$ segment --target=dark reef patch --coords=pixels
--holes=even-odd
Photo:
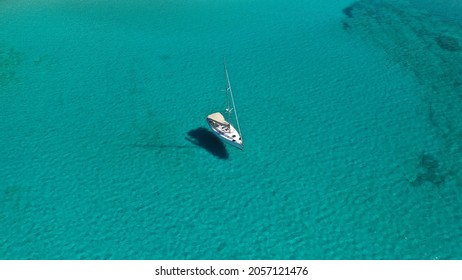
[[[420,186],[427,182],[438,186],[444,183],[444,177],[438,174],[438,170],[439,164],[436,158],[433,156],[424,152],[420,155],[419,162],[419,169],[421,170],[417,175],[415,179],[411,182],[412,186]]]
[[[436,158],[433,156],[426,153],[422,153],[420,157],[420,162],[422,167],[423,167],[427,170],[432,172],[436,172],[436,171],[440,165]]]
[[[435,38],[436,43],[443,49],[448,51],[453,52],[461,51],[462,49],[462,47],[457,39],[453,37],[444,35],[440,35]]]
[[[421,87],[423,106],[420,112],[425,112],[425,106],[429,107],[428,120],[431,126],[428,131],[435,139],[431,152],[427,151],[416,155],[412,153],[408,155],[412,160],[412,171],[406,171],[406,178],[412,186],[426,185],[441,186],[458,182],[462,182],[462,168],[461,164],[462,152],[462,121],[461,117],[462,107],[462,30],[460,24],[443,17],[433,15],[407,0],[358,0],[343,10],[342,27],[350,34],[360,35],[363,39],[373,43],[403,70],[413,75]],[[428,149],[425,145],[422,150]]]
[[[0,47],[0,86],[6,86],[11,83],[15,79],[16,75],[16,69],[22,60],[22,54],[12,48],[7,49]]]
[[[354,6],[352,5],[350,6],[349,6],[343,9],[342,11],[347,17],[352,18],[353,16],[352,12],[354,8]]]
[[[345,30],[347,30],[351,28],[351,27],[348,23],[344,22],[343,21],[342,28]]]
[[[424,152],[420,155],[419,162],[419,166],[418,166],[421,171],[417,175],[415,179],[410,183],[414,186],[420,186],[426,183],[430,183],[436,186],[441,186],[446,180],[446,175],[440,172],[440,164],[437,159],[433,156]]]

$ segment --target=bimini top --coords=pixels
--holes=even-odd
[[[216,122],[228,125],[229,124],[224,118],[222,114],[218,112],[215,112],[215,113],[208,115],[208,117],[207,118],[212,120]]]

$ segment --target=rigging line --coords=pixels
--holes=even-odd
[[[225,86],[226,90],[227,107],[226,111],[228,114],[228,119],[232,118],[231,117],[230,99],[230,92],[229,94],[230,89],[229,80],[226,67],[226,63],[225,56],[223,59],[225,75],[226,81],[225,80],[226,84]]]
[[[227,85],[229,89],[229,94],[230,94],[233,107],[235,115],[236,121],[238,128],[239,133],[242,141],[243,138],[242,135],[238,118],[237,114],[237,110],[234,102],[234,98],[232,92],[231,84],[230,84],[228,72],[226,66],[226,62],[224,59],[224,67],[226,76],[227,84]],[[228,107],[229,109],[229,106]]]

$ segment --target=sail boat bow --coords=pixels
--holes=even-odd
[[[207,116],[207,122],[213,132],[224,142],[240,149],[244,147],[236,108],[235,107],[234,99],[230,82],[228,72],[226,67],[226,63],[224,61],[224,68],[226,79],[227,106],[226,111],[228,116],[228,120],[219,112],[213,113]],[[234,111],[235,120],[237,125],[237,130],[231,122],[231,112]]]

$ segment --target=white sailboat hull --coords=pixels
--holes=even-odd
[[[244,148],[241,136],[237,130],[229,123],[224,120],[224,117],[223,120],[218,121],[209,117],[213,115],[211,115],[207,118],[207,122],[211,129],[224,143],[229,144],[233,146],[242,150]]]

